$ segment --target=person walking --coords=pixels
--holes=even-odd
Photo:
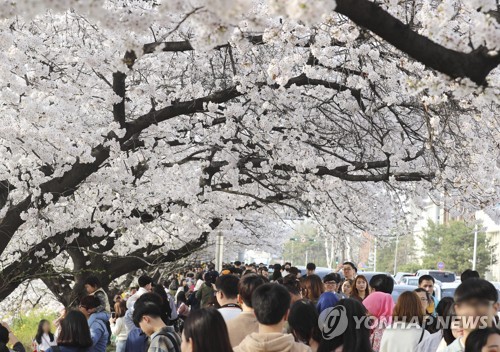
[[[372,352],[370,340],[370,332],[366,324],[358,324],[358,322],[362,322],[367,316],[367,312],[364,306],[359,301],[350,299],[342,299],[337,306],[342,307],[345,314],[347,325],[345,331],[341,334],[328,339],[322,339],[317,352]]]
[[[147,352],[179,352],[181,341],[179,337],[172,326],[167,326],[168,318],[164,310],[160,305],[165,302],[158,295],[159,301],[155,302],[147,299],[149,296],[144,296],[136,302],[133,317],[134,322],[150,339],[150,343]],[[150,295],[154,296],[157,294],[152,294]]]
[[[252,303],[255,315],[259,323],[259,332],[248,335],[238,346],[234,348],[234,352],[253,352],[257,351],[276,352],[281,352],[285,351],[292,352],[310,352],[311,348],[302,343],[296,342],[292,334],[283,334],[284,326],[289,312],[291,299],[287,290],[281,285],[270,283],[258,287],[254,292],[252,296]]]
[[[324,285],[321,279],[318,275],[313,274],[303,278],[302,280],[303,296],[311,301],[315,305],[317,304],[319,299],[321,295],[324,291]]]
[[[93,346],[93,342],[87,318],[81,311],[71,310],[66,314],[64,319],[60,321],[60,332],[57,338],[57,346],[50,347],[46,352],[89,352],[91,347]]]
[[[391,324],[394,307],[394,303],[391,295],[384,292],[372,292],[362,303],[365,307],[368,313],[368,315],[372,317],[373,321],[371,328],[370,342],[374,352],[379,352],[382,337],[387,326]]]
[[[79,307],[80,311],[84,314],[87,319],[90,332],[92,340],[92,345],[89,350],[89,352],[105,352],[109,339],[109,334],[106,325],[100,318],[96,312],[101,303],[97,297],[93,296],[85,296],[81,301]]]
[[[354,284],[352,288],[352,292],[350,298],[358,300],[360,303],[370,294],[368,282],[365,276],[361,275],[359,275],[354,279]]]
[[[321,332],[318,326],[318,321],[319,315],[314,305],[310,301],[304,300],[300,300],[292,304],[288,318],[288,323],[292,333],[295,338],[295,341],[300,342],[310,347],[312,352],[317,352],[320,343],[322,339]]]
[[[124,319],[127,309],[126,305],[126,301],[120,301],[115,303],[114,310],[114,316],[110,320],[112,334],[115,338],[116,352],[125,352],[126,343],[128,335],[128,331],[126,327]]]
[[[217,309],[210,307],[197,310],[192,312],[185,322],[182,338],[181,350],[184,352],[215,351],[220,352],[233,352],[230,341],[225,321]]]
[[[425,338],[430,335],[425,329],[424,325],[424,318],[422,309],[422,305],[419,298],[415,292],[407,291],[400,295],[394,308],[392,324],[386,328],[383,334],[380,347],[380,352],[414,352],[418,344]]]

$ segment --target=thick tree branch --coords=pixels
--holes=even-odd
[[[126,78],[126,74],[122,72],[118,71],[118,72],[113,73],[113,89],[114,93],[121,97],[121,101],[118,103],[113,105],[113,110],[114,120],[119,123],[121,128],[125,128],[125,117],[126,119],[125,110],[125,90],[126,86],[125,84]]]
[[[370,30],[392,45],[428,67],[443,73],[453,78],[468,78],[479,85],[486,85],[486,78],[491,70],[500,64],[500,53],[489,57],[487,48],[481,47],[469,53],[464,53],[448,49],[421,35],[414,31],[407,25],[384,10],[377,3],[367,0],[337,0],[336,12],[346,16],[355,23]]]

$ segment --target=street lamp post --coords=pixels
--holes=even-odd
[[[477,244],[478,230],[478,226],[476,223],[474,231],[474,242],[473,253],[473,257],[472,270],[476,270],[477,252]]]

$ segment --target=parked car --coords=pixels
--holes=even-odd
[[[390,277],[394,280],[393,276],[389,273],[385,272],[362,272],[358,271],[357,275],[361,275],[365,276],[368,282],[369,283],[371,279],[374,275],[383,274],[384,274]],[[395,283],[396,285],[396,282]]]
[[[428,275],[432,276],[435,280],[438,280],[444,283],[445,282],[454,282],[456,281],[456,277],[455,273],[447,271],[431,270],[418,270],[416,276],[419,277],[423,275]]]
[[[403,278],[405,277],[412,276],[414,277],[415,275],[415,273],[403,272],[398,272],[394,277],[396,283],[400,284]]]
[[[334,271],[334,269],[332,269],[324,267],[317,267],[315,271],[315,274],[319,276],[322,280],[327,274],[335,272]],[[307,271],[305,266],[297,266],[301,273],[301,276],[305,276]]]
[[[415,286],[404,285],[402,284],[397,284],[399,285],[395,285],[391,295],[393,299],[394,303],[396,303],[400,295],[404,292],[409,291],[413,291],[415,290]]]
[[[407,276],[403,277],[399,283],[399,284],[404,285],[414,286],[418,286],[418,282],[419,278],[414,276]]]
[[[462,283],[460,282],[444,282],[440,284],[440,288],[439,292],[440,293],[436,292],[436,297],[440,300],[445,297],[452,297],[453,299],[455,292],[456,288]]]

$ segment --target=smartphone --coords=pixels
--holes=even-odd
[[[114,319],[116,315],[116,313],[114,312],[111,313],[111,318],[113,318]]]

